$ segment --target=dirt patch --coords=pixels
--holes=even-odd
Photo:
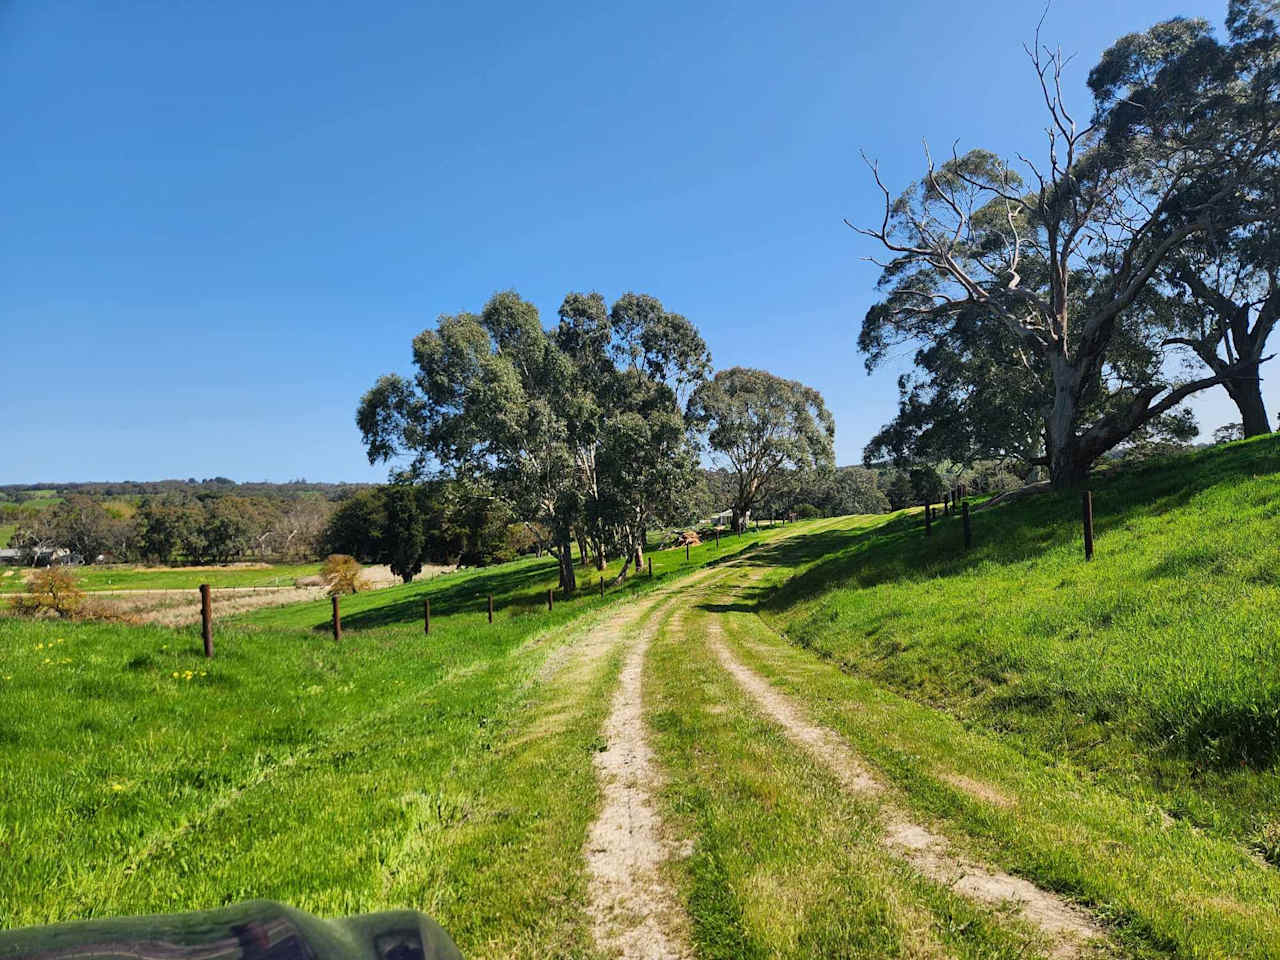
[[[719,570],[707,569],[684,578],[632,613],[612,618],[585,641],[593,648],[610,648],[627,641],[626,632],[634,630],[622,664],[618,684],[602,734],[605,748],[594,757],[602,798],[601,812],[589,830],[584,853],[589,875],[589,908],[595,940],[604,953],[626,960],[661,960],[691,957],[687,917],[663,873],[664,863],[687,855],[688,845],[677,842],[665,831],[655,798],[662,782],[646,734],[643,712],[643,669],[645,655],[656,631],[657,613],[644,625],[637,625],[643,611],[657,611],[673,594],[701,581]]]
[[[833,731],[810,722],[799,708],[766,680],[738,661],[720,638],[720,625],[713,620],[709,628],[712,648],[726,670],[763,711],[783,728],[785,735],[831,771],[847,792],[862,796],[879,798],[885,827],[884,846],[929,879],[948,885],[961,895],[981,903],[1010,909],[1021,919],[1044,933],[1051,943],[1049,955],[1058,959],[1086,956],[1090,943],[1104,938],[1104,932],[1082,910],[1062,898],[1022,879],[956,855],[945,838],[914,822],[885,799],[889,789],[860,763],[850,747]]]
[[[362,568],[360,579],[374,589],[402,584],[402,578],[392,573],[388,565],[370,565]],[[413,582],[417,582],[431,578],[440,574],[455,571],[456,566],[429,565],[424,567],[422,571],[413,577]]]
[[[87,595],[93,618],[118,619],[129,622],[157,624],[167,626],[183,626],[200,622],[200,602],[198,593],[191,589],[179,590],[143,590],[95,591]],[[286,588],[223,588],[213,590],[213,610],[215,621],[225,617],[258,609],[320,599],[326,596],[324,588]]]
[[[941,775],[942,780],[957,789],[975,798],[1002,808],[1009,808],[1015,805],[1014,800],[994,787],[961,774],[949,773]]]

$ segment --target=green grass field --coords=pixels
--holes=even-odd
[[[75,569],[84,590],[157,589],[194,589],[204,582],[218,588],[269,586],[273,587],[292,586],[296,579],[317,574],[321,564],[313,562],[300,564],[273,564],[264,569],[245,568],[211,569],[155,568],[120,566],[86,566]]]
[[[200,584],[207,583],[216,588],[256,587],[260,586],[281,587],[292,586],[296,579],[317,574],[321,564],[313,562],[302,564],[276,564],[261,568],[248,567],[219,569],[184,568],[151,568],[133,565],[90,565],[73,568],[81,589],[88,591],[159,589],[197,589]],[[0,580],[0,592],[19,592],[25,588],[21,577],[16,575]]]
[[[328,602],[262,610],[216,625],[214,660],[201,657],[198,630],[0,619],[0,928],[114,914],[168,911],[253,897],[279,898],[324,915],[372,910],[411,899],[449,922],[464,943],[508,938],[515,956],[543,924],[547,939],[581,948],[584,927],[567,906],[543,911],[531,931],[530,902],[553,903],[569,896],[556,858],[486,863],[493,844],[534,843],[555,847],[567,841],[557,825],[566,816],[584,824],[591,814],[590,757],[610,676],[606,667],[570,685],[534,684],[536,669],[572,625],[775,534],[764,532],[692,549],[654,552],[654,578],[633,577],[601,599],[590,569],[576,598],[545,610],[545,588],[554,584],[555,564],[544,557],[343,598],[344,643],[336,646],[327,634]],[[563,714],[562,702],[573,703],[582,715],[535,744],[524,727],[530,711]],[[433,599],[431,636],[423,637],[422,598]],[[499,742],[517,734],[527,747],[498,753]],[[424,844],[435,852],[425,873],[416,860]],[[495,594],[496,622],[487,624],[487,595]],[[527,899],[503,901],[526,887]]]
[[[0,524],[0,549],[8,547],[10,541],[17,528],[17,524]]]
[[[268,896],[326,916],[409,906],[437,917],[471,956],[601,957],[590,915],[593,887],[583,848],[606,799],[595,772],[623,665],[641,637],[652,637],[644,663],[642,727],[660,775],[649,788],[674,852],[658,876],[677,904],[670,932],[698,957],[1060,957],[1042,929],[913,869],[882,842],[890,809],[946,838],[956,854],[1007,872],[1078,906],[1105,935],[1088,957],[1280,957],[1280,539],[1280,442],[1264,437],[1094,479],[1097,558],[1083,561],[1078,496],[1041,495],[973,513],[974,549],[964,551],[958,519],[943,518],[925,538],[918,511],[797,524],[694,549],[654,553],[654,572],[598,596],[595,570],[583,570],[579,595],[545,609],[555,563],[532,559],[342,598],[344,642],[332,642],[327,601],[259,610],[218,621],[213,662],[202,659],[197,630],[0,621],[0,927],[112,914],[166,911]],[[852,795],[821,756],[802,750],[727,671],[724,650],[857,757],[884,792]],[[423,599],[432,600],[432,635],[422,635]]]

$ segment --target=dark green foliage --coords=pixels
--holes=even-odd
[[[334,514],[324,536],[327,551],[350,554],[365,563],[385,563],[407,583],[428,563],[474,566],[509,560],[536,545],[525,526],[513,531],[514,515],[509,505],[493,496],[469,490],[459,483],[446,480],[417,484],[402,482],[365,490],[343,503]]]
[[[845,515],[885,513],[891,509],[889,502],[880,488],[876,474],[871,470],[857,465],[827,470],[801,471],[782,471],[771,489],[761,497],[754,512],[766,518],[782,518],[798,513],[803,505],[810,505],[819,511],[818,516],[832,517]],[[710,471],[711,481],[717,485],[718,495],[715,501],[718,510],[729,508],[733,501],[734,482],[730,474],[720,471]]]
[[[205,545],[203,534],[204,511],[198,502],[175,496],[145,501],[137,512],[139,528],[139,553],[143,558],[153,562],[171,564],[183,558],[193,563],[204,553]]]
[[[1280,318],[1280,241],[1274,214],[1280,157],[1276,128],[1280,120],[1280,42],[1274,5],[1263,0],[1234,0],[1228,7],[1226,42],[1219,41],[1204,20],[1177,18],[1119,39],[1104,55],[1089,77],[1108,146],[1118,152],[1150,152],[1151,146],[1188,140],[1199,143],[1203,172],[1183,188],[1181,205],[1201,204],[1226,184],[1231,189],[1215,211],[1215,230],[1193,237],[1169,256],[1159,276],[1160,318],[1169,344],[1182,347],[1219,378],[1240,412],[1245,437],[1271,432],[1259,379],[1268,339]]]
[[[1018,458],[1030,465],[1045,464],[1056,489],[1081,485],[1097,460],[1154,429],[1190,395],[1221,383],[1240,406],[1246,435],[1269,431],[1257,384],[1263,341],[1280,314],[1273,226],[1280,141],[1280,50],[1273,3],[1239,2],[1229,12],[1231,44],[1218,44],[1203,21],[1178,19],[1117,42],[1090,78],[1099,105],[1094,124],[1078,124],[1063,102],[1063,56],[1037,40],[1029,49],[1047,112],[1048,160],[1012,162],[979,149],[926,165],[925,175],[895,200],[875,173],[884,202],[883,220],[864,232],[892,253],[880,276],[882,299],[867,312],[858,341],[872,368],[895,346],[917,346],[917,374],[902,379],[900,416],[868,446],[867,456],[931,462]],[[1180,348],[1191,348],[1210,370],[1197,378],[1173,374]]]
[[[710,355],[693,325],[648,295],[626,293],[609,310],[599,293],[571,293],[564,299],[555,331],[543,330],[535,307],[510,290],[492,297],[480,314],[448,315],[413,340],[416,374],[411,382],[395,374],[384,377],[364,396],[356,416],[372,462],[406,459],[404,478],[450,477],[489,488],[510,504],[515,514],[468,524],[472,531],[504,529],[518,517],[545,527],[560,563],[561,587],[570,592],[577,586],[571,541],[589,542],[599,565],[607,553],[638,559],[648,526],[684,514],[694,461],[679,399],[706,375]]]
[[[893,510],[901,510],[919,501],[910,477],[907,471],[899,469],[894,472],[886,489],[886,496]]]
[[[380,552],[393,573],[407,583],[421,570],[427,554],[427,515],[424,508],[430,506],[422,492],[407,484],[394,484],[383,491],[382,501],[385,519],[381,529]]]

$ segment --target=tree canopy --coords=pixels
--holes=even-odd
[[[1229,341],[1225,357],[1201,375],[1178,376],[1174,350],[1193,343],[1168,284],[1203,272],[1186,266],[1225,249],[1216,238],[1248,236],[1273,202],[1271,183],[1276,142],[1270,53],[1262,51],[1276,31],[1264,4],[1235,2],[1229,15],[1236,46],[1217,46],[1198,22],[1176,21],[1116,45],[1091,76],[1099,111],[1089,122],[1077,122],[1062,98],[1063,57],[1038,43],[1029,52],[1046,113],[1047,150],[1042,158],[1011,161],[978,149],[937,162],[926,154],[925,176],[895,199],[870,164],[885,204],[881,224],[859,230],[890,251],[879,280],[883,298],[865,315],[859,342],[872,369],[898,344],[917,345],[917,370],[903,382],[900,417],[873,442],[869,454],[905,448],[964,457],[1014,456],[1047,466],[1057,487],[1078,484],[1098,457],[1146,432],[1164,428],[1185,398],[1214,385],[1256,382],[1260,350],[1251,333]],[[1204,333],[1214,347],[1230,337]],[[1249,37],[1250,53],[1231,52]]]
[[[445,316],[413,340],[414,377],[410,380],[395,374],[382,377],[361,401],[357,416],[371,462],[406,461],[397,474],[406,480],[440,476],[484,480],[522,516],[547,526],[560,561],[560,583],[567,591],[576,588],[572,541],[590,542],[600,564],[608,551],[638,563],[648,523],[676,516],[696,461],[679,399],[704,379],[711,359],[694,325],[649,295],[628,293],[608,308],[599,293],[569,293],[562,304],[556,329],[544,330],[535,306],[510,291],[494,295],[480,313]]]
[[[725,460],[733,477],[732,516],[734,529],[741,530],[749,520],[752,508],[784,478],[788,471],[831,471],[834,467],[834,421],[818,391],[796,381],[781,378],[762,370],[736,367],[719,372],[692,394],[689,407],[690,417],[701,426],[711,451]]]

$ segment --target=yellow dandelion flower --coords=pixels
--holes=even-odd
[[[122,783],[111,783],[111,789],[116,792],[120,792],[126,789],[126,785]]]
[[[176,672],[172,672],[172,677],[176,679],[180,675]]]

